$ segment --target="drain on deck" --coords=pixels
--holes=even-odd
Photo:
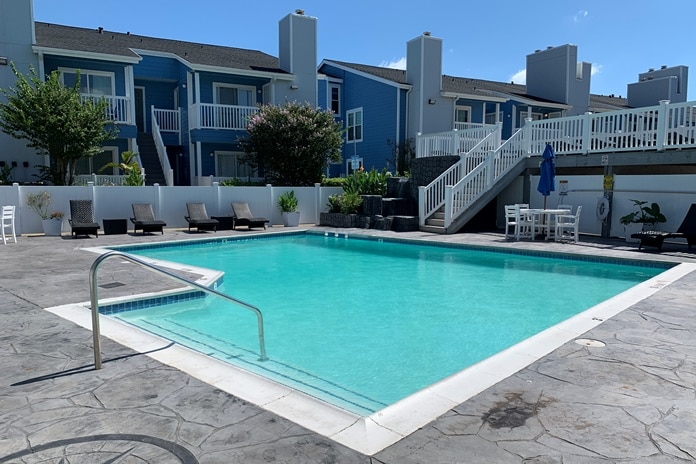
[[[118,287],[123,286],[125,286],[125,284],[120,282],[109,282],[111,283],[107,283],[99,285],[100,288],[109,289]]]

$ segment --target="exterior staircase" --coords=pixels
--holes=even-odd
[[[155,143],[152,134],[140,132],[137,136],[137,142],[141,163],[146,175],[145,184],[148,185],[153,185],[156,183],[160,185],[167,185],[160,161],[158,155]]]

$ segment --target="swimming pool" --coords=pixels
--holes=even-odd
[[[370,414],[406,397],[664,271],[668,265],[633,266],[607,260],[574,259],[490,251],[468,247],[450,247],[303,233],[280,237],[243,240],[213,240],[200,243],[120,248],[128,253],[226,271],[220,290],[257,306],[264,312],[269,361],[257,363],[258,351],[254,317],[210,299],[118,313],[116,317],[205,353],[259,374],[360,415]]]

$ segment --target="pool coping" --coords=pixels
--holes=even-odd
[[[402,439],[471,397],[510,376],[564,344],[576,338],[632,305],[648,297],[683,276],[696,269],[696,264],[681,263],[644,282],[536,335],[373,414],[362,416],[341,409],[310,396],[194,351],[105,316],[100,316],[102,335],[173,367],[229,393],[259,406],[364,454],[371,455]],[[79,303],[47,308],[47,310],[91,330],[91,314],[88,303]],[[91,251],[106,252],[114,247],[92,249]],[[482,246],[481,249],[494,250],[499,248]],[[633,262],[633,260],[616,259],[615,261]],[[190,271],[193,266],[182,266]]]

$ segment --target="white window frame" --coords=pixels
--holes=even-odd
[[[345,125],[346,129],[346,143],[362,142],[364,133],[364,117],[363,108],[359,107],[348,111],[346,113]],[[353,139],[349,139],[350,133],[350,128],[356,128],[360,126],[360,135],[359,139],[354,136],[353,135]],[[360,114],[360,124],[355,124],[351,126],[349,124],[351,116]],[[352,130],[355,132],[355,129]]]
[[[237,85],[233,84],[215,82],[213,85],[213,100],[214,104],[222,104],[219,100],[219,88],[230,88],[244,91],[248,91],[250,95],[250,101],[249,105],[232,105],[237,106],[248,107],[255,106],[257,102],[256,93],[256,87],[252,86]]]
[[[224,175],[221,173],[220,160],[223,157],[233,157],[237,158],[237,162],[235,166],[235,171],[238,171],[240,164],[240,158],[244,156],[246,152],[234,151],[223,151],[217,150],[214,152],[215,160],[215,177],[230,177],[240,179],[259,179],[258,170],[254,170],[249,166],[245,164],[245,168],[249,170],[248,175],[242,175],[238,172],[235,172],[235,175]]]
[[[464,123],[471,123],[472,113],[472,108],[471,106],[461,105],[455,105],[453,117],[454,122],[457,123],[457,122]],[[457,116],[459,111],[463,111],[462,110],[467,112],[467,120],[465,121],[461,121],[457,120]]]
[[[81,85],[85,82],[85,78],[89,76],[109,77],[111,82],[111,93],[107,95],[114,96],[115,94],[115,73],[113,72],[101,71],[85,69],[73,68],[65,68],[59,67],[58,70],[60,73],[61,82],[64,86],[65,84],[64,78],[66,73],[75,74],[79,72]],[[89,91],[83,95],[96,95]],[[86,81],[89,90],[89,78]]]
[[[328,94],[327,96],[328,106],[335,116],[340,116],[341,112],[341,84],[337,83],[328,83]],[[335,89],[337,90],[338,96],[336,101],[337,107],[336,111],[333,110],[333,90]]]

